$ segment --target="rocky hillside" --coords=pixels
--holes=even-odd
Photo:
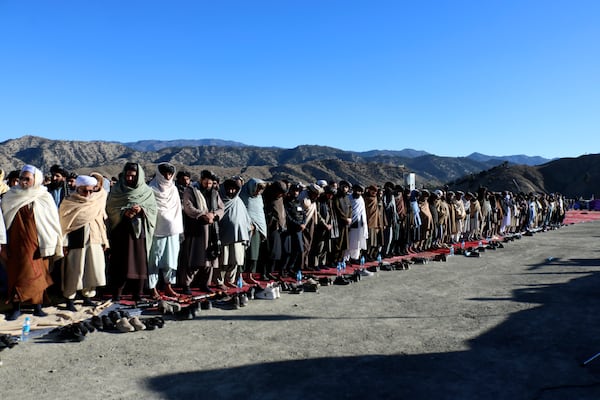
[[[408,173],[415,173],[418,187],[436,188],[448,184],[453,187],[474,191],[480,184],[497,191],[508,188],[512,190],[527,191],[561,192],[567,194],[592,193],[600,192],[596,189],[600,180],[600,163],[596,156],[586,156],[575,159],[561,159],[537,166],[513,165],[493,157],[482,162],[471,157],[440,157],[423,152],[404,150],[399,152],[382,150],[360,153],[322,146],[301,146],[291,149],[249,146],[238,144],[210,144],[190,146],[178,146],[179,141],[166,142],[167,146],[151,140],[146,145],[155,149],[146,151],[137,150],[120,143],[97,141],[58,141],[32,136],[4,141],[0,147],[3,162],[0,166],[7,171],[20,168],[25,163],[33,164],[47,171],[54,164],[60,164],[69,170],[79,173],[87,173],[94,170],[109,176],[116,176],[126,161],[138,161],[144,166],[148,176],[154,174],[157,163],[170,161],[179,169],[187,169],[196,177],[202,169],[209,168],[222,177],[240,174],[247,177],[259,177],[266,180],[287,179],[294,181],[311,182],[318,179],[337,180],[343,179],[364,184],[381,184],[387,181],[401,184]]]
[[[480,172],[467,174],[459,179],[449,182],[449,186],[465,191],[476,191],[478,187],[483,186],[493,191],[510,190],[514,192],[561,193],[572,198],[582,197],[586,199],[593,197],[597,198],[600,194],[600,154],[582,156],[575,158],[564,158],[555,160],[539,166],[513,165],[505,163]]]

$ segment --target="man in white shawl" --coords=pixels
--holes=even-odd
[[[227,290],[227,287],[236,287],[236,281],[242,272],[245,261],[245,251],[250,239],[250,232],[254,227],[246,207],[244,203],[238,195],[240,190],[239,184],[234,179],[227,179],[220,188],[220,196],[224,204],[224,212],[222,217],[219,222],[219,226],[222,249],[220,266],[216,278],[218,286],[226,285],[221,288]]]
[[[162,163],[158,165],[155,177],[150,181],[149,186],[153,189],[157,205],[157,219],[150,254],[150,259],[148,265],[149,288],[152,292],[153,298],[157,299],[161,297],[157,289],[159,278],[159,271],[161,271],[165,287],[166,296],[179,297],[178,293],[172,287],[176,282],[176,275],[180,245],[180,236],[183,232],[183,219],[181,202],[178,189],[173,180],[175,168],[171,163]]]
[[[64,242],[64,251],[65,257],[62,264],[62,289],[63,295],[66,299],[66,308],[71,311],[77,311],[74,302],[78,290],[81,291],[84,306],[96,306],[92,299],[96,294],[96,287],[106,286],[106,265],[104,252],[109,246],[105,221],[107,217],[105,210],[106,205],[107,193],[101,186],[96,192],[98,181],[94,176],[80,175],[75,179],[75,190],[60,203],[59,214]]]
[[[352,219],[349,231],[349,241],[348,248],[345,253],[345,260],[350,260],[355,263],[360,259],[361,251],[367,249],[368,229],[365,203],[362,196],[365,188],[355,183],[350,197],[352,209]]]
[[[2,250],[8,281],[8,298],[12,301],[13,311],[7,316],[7,320],[16,320],[21,314],[21,303],[30,302],[34,307],[33,315],[42,317],[47,315],[42,309],[45,291],[52,283],[49,271],[49,263],[53,257],[58,258],[62,257],[62,235],[57,208],[52,197],[43,184],[43,174],[38,168],[26,164],[21,170],[19,184],[4,194],[1,205],[7,232],[7,243]]]

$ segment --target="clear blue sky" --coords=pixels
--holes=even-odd
[[[32,135],[64,140],[111,140],[120,141],[219,138],[259,146],[293,147],[304,144],[317,144],[355,151],[410,148],[448,156],[465,156],[475,151],[493,155],[527,154],[548,157],[570,157],[599,152],[600,117],[600,0],[354,1],[302,0],[123,1],[40,1],[0,0],[0,140]]]

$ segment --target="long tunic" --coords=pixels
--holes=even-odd
[[[8,242],[6,246],[6,268],[8,284],[8,294],[12,297],[15,293],[19,302],[29,302],[40,305],[43,301],[44,291],[53,283],[49,271],[49,258],[41,258],[38,243],[38,235],[33,210],[27,205],[20,208],[16,214],[10,227],[7,232]]]
[[[89,224],[67,235],[69,251],[63,260],[62,288],[64,296],[70,298],[74,296],[77,290],[90,289],[106,285],[106,276],[104,251],[101,244],[91,242]]]

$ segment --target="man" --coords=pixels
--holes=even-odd
[[[398,232],[398,227],[399,219],[396,204],[396,200],[394,190],[395,185],[391,182],[387,182],[384,184],[382,200],[383,204],[384,220],[383,243],[383,250],[382,250],[384,257],[391,257],[394,253],[394,236],[395,232]]]
[[[210,171],[204,169],[201,173],[200,182],[193,183],[186,188],[183,195],[184,227],[185,240],[184,245],[186,259],[185,266],[179,274],[179,281],[183,288],[184,294],[192,294],[190,286],[197,276],[200,281],[200,290],[207,293],[213,292],[209,286],[212,282],[213,272],[219,265],[219,259],[220,245],[218,235],[218,221],[223,217],[224,205],[217,191],[213,189],[215,175]]]
[[[284,198],[288,189],[287,185],[282,181],[275,181],[266,187],[263,195],[265,208],[265,217],[267,225],[267,235],[268,259],[264,266],[260,279],[264,281],[275,280],[275,277],[271,274],[276,270],[281,272],[282,265],[280,263],[283,257],[283,241],[286,235],[287,226],[286,224],[287,218],[284,203]]]
[[[364,188],[358,184],[354,184],[352,189],[351,200],[352,214],[349,232],[349,243],[348,248],[345,253],[345,259],[350,261],[357,265],[361,256],[361,251],[367,249],[367,241],[369,233],[368,229],[366,212],[364,200],[362,196],[364,192]]]
[[[384,229],[383,216],[382,210],[383,206],[378,195],[378,188],[374,185],[370,185],[363,196],[367,218],[368,233],[367,258],[374,261],[381,250],[383,229]]]
[[[76,180],[78,175],[75,173],[72,172],[68,174],[67,181],[67,195],[72,193],[75,192],[76,188]]]
[[[263,193],[266,187],[266,183],[262,180],[257,178],[251,178],[243,185],[239,195],[246,207],[254,227],[251,233],[250,241],[248,247],[246,256],[245,279],[250,283],[259,283],[254,279],[253,274],[257,272],[257,266],[262,247],[267,237],[267,226],[265,212],[265,206],[263,197]]]
[[[127,162],[124,167],[117,184],[113,186],[108,197],[106,209],[109,217],[111,251],[109,275],[114,301],[120,301],[124,288],[129,281],[132,285],[133,301],[141,300],[145,283],[148,278],[148,265],[151,246],[157,218],[157,206],[153,190],[145,182],[145,172],[139,163]]]
[[[185,190],[191,183],[191,176],[190,172],[186,171],[178,171],[176,177],[176,186],[178,190],[180,198],[181,199],[183,199],[183,194]]]
[[[154,191],[157,207],[157,220],[151,247],[148,274],[148,285],[154,299],[160,299],[161,297],[157,289],[160,271],[161,271],[165,287],[166,296],[178,297],[179,295],[171,286],[176,283],[176,272],[178,268],[178,259],[180,251],[180,236],[183,232],[183,221],[181,201],[178,190],[173,180],[175,168],[171,163],[162,163],[158,165],[155,177],[149,183],[150,188]]]
[[[304,267],[303,262],[304,247],[303,232],[306,227],[306,218],[305,211],[299,198],[299,195],[302,189],[299,183],[291,184],[284,199],[284,203],[286,218],[286,223],[287,229],[284,241],[284,247],[286,255],[286,259],[282,271],[283,276],[294,274]]]
[[[332,209],[336,223],[334,223],[331,233],[332,241],[332,262],[336,264],[343,261],[345,252],[348,247],[348,237],[349,227],[352,221],[352,206],[349,196],[350,184],[346,181],[341,181],[339,182],[337,190],[332,201]]]
[[[92,306],[96,304],[91,300],[96,294],[96,287],[106,286],[105,259],[104,251],[109,247],[105,221],[105,212],[107,193],[103,189],[96,192],[97,179],[91,176],[80,175],[76,178],[74,192],[64,199],[59,208],[59,215],[63,235],[65,239],[63,248],[65,256],[62,266],[62,289],[63,295],[66,299],[66,308],[71,311],[77,311],[74,302],[78,289],[81,291],[84,306]]]
[[[228,287],[236,287],[236,280],[243,271],[243,267],[245,263],[245,249],[250,239],[250,232],[255,228],[244,203],[239,196],[240,188],[238,181],[231,179],[226,179],[220,189],[220,196],[224,205],[223,217],[219,221],[219,229],[222,246],[221,263],[220,262],[219,274],[216,278],[217,284],[226,291]]]
[[[63,257],[62,246],[62,235],[57,208],[52,197],[42,183],[44,178],[42,172],[34,166],[25,165],[21,171],[19,184],[4,194],[1,205],[7,232],[7,245],[3,246],[2,254],[6,268],[8,280],[8,295],[13,307],[12,312],[7,316],[7,320],[16,320],[21,314],[21,303],[30,302],[34,305],[34,316],[47,316],[42,309],[45,291],[52,283],[49,271],[49,263],[53,257],[58,258]]]
[[[304,211],[304,223],[305,227],[302,232],[303,248],[302,260],[301,264],[303,269],[313,270],[317,268],[315,264],[316,259],[309,256],[313,248],[313,243],[315,239],[315,232],[318,225],[328,225],[323,220],[319,213],[317,202],[318,197],[323,193],[323,189],[318,184],[310,183],[300,195],[299,199]]]
[[[322,193],[319,196],[316,203],[317,207],[317,212],[318,222],[315,227],[309,259],[308,266],[313,268],[315,271],[319,271],[323,268],[329,268],[331,249],[331,232],[334,223],[337,223],[333,214],[332,207],[332,200],[335,193],[331,186],[325,186]]]
[[[68,174],[66,170],[57,164],[56,164],[51,167],[50,171],[51,175],[51,180],[48,186],[48,191],[53,198],[57,208],[65,197],[68,195],[67,183],[66,179]]]
[[[20,170],[12,170],[7,176],[7,185],[10,187],[17,186],[19,183]]]

